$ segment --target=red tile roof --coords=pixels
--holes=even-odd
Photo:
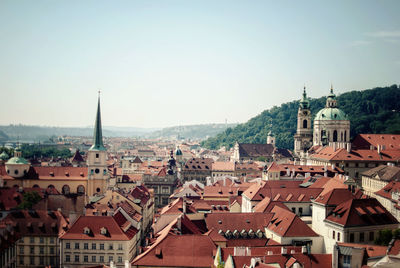
[[[166,267],[211,267],[213,264],[213,252],[216,248],[216,246],[208,235],[175,235],[166,233],[162,237],[157,239],[156,243],[153,245],[146,251],[135,258],[132,263],[133,266],[139,266]]]
[[[345,227],[358,226],[365,226],[393,224],[398,224],[398,222],[376,199],[372,198],[366,199],[352,199],[342,203],[338,205],[326,219],[326,221],[335,223],[341,225]]]
[[[364,244],[348,243],[338,243],[339,246],[355,248],[365,248],[369,258],[380,257],[382,257],[386,255],[387,247],[385,246],[380,246],[368,244]]]
[[[138,232],[132,225],[127,231],[124,231],[117,221],[125,223],[118,215],[116,220],[114,217],[108,216],[80,216],[72,226],[60,239],[69,239],[92,240],[116,240],[118,241],[131,240],[133,236]],[[85,228],[89,228],[90,232],[87,234],[83,233]],[[100,233],[102,228],[105,228],[106,232],[105,234]]]
[[[87,179],[88,171],[88,167],[67,167],[39,166],[35,167],[31,166],[27,174],[23,178],[35,179],[46,180],[83,180]],[[14,179],[6,173],[5,166],[1,164],[0,169],[0,176],[4,179]]]
[[[270,230],[282,237],[314,237],[319,236],[314,231],[295,214],[288,210],[278,206],[275,206],[271,212],[275,214],[267,227]]]
[[[235,230],[240,231],[244,230],[249,231],[251,228],[255,233],[258,229],[264,232],[264,227],[268,225],[274,215],[271,213],[212,213],[208,214],[205,220],[208,229],[214,228],[216,230],[221,230],[225,232],[229,229],[232,233]]]
[[[57,211],[29,210],[18,210],[12,212],[5,217],[1,222],[4,224],[13,226],[15,231],[22,236],[57,236],[64,233],[64,232],[68,227],[68,223],[66,219],[61,212]]]
[[[357,148],[364,149],[370,149],[372,144],[376,149],[378,145],[385,146],[385,148],[389,150],[391,149],[400,150],[400,135],[392,134],[358,134],[354,139],[352,143],[353,146]]]
[[[383,150],[379,154],[377,150],[369,150],[363,149],[351,150],[350,154],[347,150],[342,148],[334,150],[332,147],[326,146],[317,152],[309,156],[311,160],[312,159],[334,161],[352,161],[361,162],[365,161],[370,162],[372,161],[377,162],[394,162],[400,160],[400,150]]]
[[[355,199],[355,196],[347,189],[334,189],[329,192],[325,194],[321,194],[316,198],[315,202],[322,204],[326,206],[336,206],[346,201],[351,199]]]

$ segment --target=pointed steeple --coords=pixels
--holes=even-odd
[[[300,102],[300,108],[303,109],[309,109],[309,101],[307,97],[305,84],[304,87],[301,101]]]
[[[102,133],[101,119],[100,106],[100,92],[99,90],[98,103],[96,118],[94,130],[94,141],[92,147],[88,150],[106,150],[103,144]]]

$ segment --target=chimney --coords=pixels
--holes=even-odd
[[[347,152],[350,153],[351,151],[351,143],[350,142],[346,144],[348,145],[346,146],[347,148]]]
[[[183,197],[183,201],[182,208],[183,214],[186,214],[187,207],[185,206],[187,206],[186,201],[186,197]]]
[[[378,144],[377,146],[377,150],[378,154],[382,154],[381,153],[382,148],[381,145]]]
[[[125,263],[124,268],[131,268],[131,265],[129,261],[127,260],[125,260]]]

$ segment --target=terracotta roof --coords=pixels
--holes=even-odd
[[[110,216],[80,216],[72,226],[60,239],[68,239],[91,240],[113,240],[122,241],[131,240],[138,231],[131,225],[128,230],[124,231],[117,221],[122,222],[120,217],[115,218]],[[86,235],[84,232],[86,227],[89,231]],[[106,231],[102,234],[102,230]]]
[[[355,199],[355,196],[347,189],[334,189],[329,192],[325,194],[321,194],[316,198],[315,202],[322,204],[326,206],[336,206],[346,201],[351,199]]]
[[[28,172],[22,179],[27,178],[31,179],[50,180],[58,180],[56,179],[65,180],[86,180],[88,173],[88,167],[67,167],[39,166],[35,167],[31,166]],[[0,169],[0,177],[3,177],[5,179],[14,179],[6,173],[5,166],[1,164]]]
[[[267,212],[271,212],[272,209],[276,206],[281,206],[282,208],[289,209],[280,201],[272,201],[270,197],[266,197],[258,203],[257,204],[253,209],[254,212],[264,213]]]
[[[325,220],[326,221],[335,223],[344,226],[344,227],[361,226],[384,225],[389,224],[398,224],[398,221],[374,198],[368,198],[366,199],[352,199],[342,203],[337,206]]]
[[[124,210],[131,218],[138,222],[140,222],[142,218],[142,215],[131,206],[128,202],[124,201],[123,201],[119,203],[118,202],[117,206]]]
[[[281,175],[285,175],[285,173],[287,173],[294,172],[294,176],[295,176],[299,174],[303,174],[310,173],[310,175],[314,175],[318,174],[322,175],[326,172],[329,177],[331,177],[335,174],[339,173],[343,173],[345,172],[341,169],[337,167],[332,168],[332,166],[328,166],[308,165],[283,164],[278,164],[274,162],[268,167],[268,169],[266,170],[273,172],[277,172],[279,171]]]
[[[84,160],[82,156],[79,151],[80,150],[76,150],[76,151],[71,161],[72,162],[84,162]]]
[[[2,221],[3,224],[14,226],[14,231],[23,236],[57,236],[63,233],[68,227],[68,223],[66,219],[61,212],[57,211],[30,210],[29,210],[16,210],[18,211],[13,211],[9,214]]]
[[[375,193],[375,194],[390,200],[392,200],[397,203],[400,200],[393,200],[392,197],[392,192],[400,192],[400,182],[396,181],[391,181],[383,188]]]
[[[348,153],[346,149],[341,148],[335,150],[331,147],[327,146],[315,153],[309,156],[310,159],[317,159],[331,161],[352,161],[361,162],[365,161],[370,162],[372,161],[377,162],[392,162],[400,160],[400,150],[383,150],[379,154],[377,150],[370,150],[364,149],[352,150]]]
[[[282,237],[314,237],[319,236],[314,231],[295,214],[290,211],[279,206],[275,206],[271,211],[274,215],[269,224],[267,228]]]
[[[389,246],[387,250],[388,250],[388,255],[398,255],[400,252],[400,239],[393,239],[389,244]]]
[[[212,213],[208,214],[205,220],[208,229],[214,228],[216,230],[221,230],[225,232],[229,229],[232,233],[235,230],[242,231],[243,229],[247,231],[251,229],[255,232],[259,229],[263,231],[265,226],[267,226],[272,218],[273,214],[271,213]]]
[[[237,196],[238,194],[238,187],[230,186],[205,186],[204,189],[203,198],[211,198],[222,197]]]
[[[348,243],[338,243],[338,245],[343,247],[360,248],[364,248],[366,251],[369,258],[380,257],[382,257],[386,255],[387,247],[385,246],[380,246],[368,244],[364,244]]]
[[[212,165],[212,170],[215,171],[232,171],[232,173],[235,169],[235,163],[233,162],[213,162]]]
[[[166,233],[161,236],[153,246],[152,246],[146,251],[135,258],[132,263],[133,266],[137,266],[168,267],[211,267],[213,263],[213,252],[216,248],[216,246],[208,235],[175,235]]]
[[[376,149],[378,145],[385,146],[385,148],[389,150],[392,149],[400,150],[400,135],[392,134],[358,134],[354,139],[352,143],[353,146],[357,148],[368,149],[372,148],[371,147],[372,144]]]

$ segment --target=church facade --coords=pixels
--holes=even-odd
[[[333,92],[333,88],[331,87],[330,93],[327,98],[325,107],[318,112],[314,118],[313,129],[311,125],[311,113],[309,100],[304,87],[303,97],[300,102],[298,111],[297,130],[294,139],[294,151],[297,156],[301,156],[301,154],[306,152],[313,146],[330,146],[336,148],[346,148],[350,143],[350,121],[345,113],[340,109],[338,107],[336,96]]]

